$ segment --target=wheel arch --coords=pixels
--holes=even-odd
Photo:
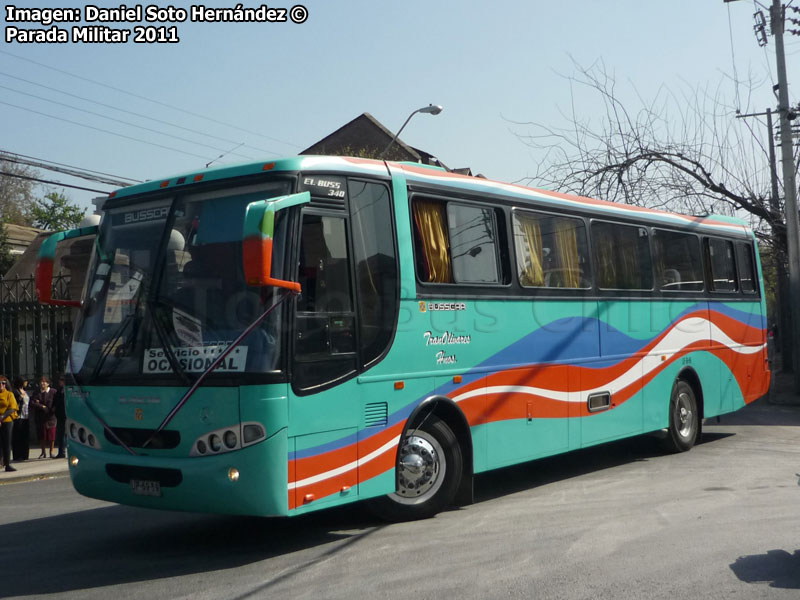
[[[460,407],[451,399],[445,396],[436,395],[425,398],[412,412],[407,419],[404,432],[419,426],[429,415],[433,415],[445,422],[453,432],[462,450],[463,462],[463,470],[460,485],[454,500],[455,504],[464,505],[470,504],[474,501],[473,488],[474,465],[473,456],[473,447],[471,430],[466,417]]]
[[[699,416],[699,425],[702,425],[702,419],[704,419],[704,400],[702,384],[701,384],[699,376],[693,368],[686,366],[677,375],[676,380],[684,380],[691,386],[694,392],[698,406]]]

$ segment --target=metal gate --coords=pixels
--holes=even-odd
[[[11,379],[20,376],[32,382],[43,375],[47,375],[54,381],[65,369],[73,331],[73,317],[76,311],[72,308],[40,305],[37,300],[34,277],[24,278],[4,279],[0,276],[0,373]],[[53,299],[69,299],[68,287],[70,276],[59,275],[53,278]]]

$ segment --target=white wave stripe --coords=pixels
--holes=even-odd
[[[558,401],[584,403],[585,395],[597,392],[616,392],[629,386],[658,368],[662,361],[657,359],[661,355],[676,354],[692,343],[698,341],[697,331],[709,331],[709,336],[703,335],[702,340],[709,339],[740,354],[748,355],[763,351],[765,344],[754,346],[742,346],[733,340],[715,324],[702,317],[691,317],[679,322],[644,356],[629,369],[615,379],[600,387],[565,392],[529,386],[491,386],[470,391],[453,397],[454,401],[458,403],[469,398],[486,394],[500,394],[505,393],[534,395]]]
[[[379,456],[397,446],[401,436],[398,435],[394,438],[379,448],[362,458],[332,470],[297,481],[288,483],[288,489],[291,490],[313,484],[340,475],[367,463],[373,460]]]

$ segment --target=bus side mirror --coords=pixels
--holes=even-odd
[[[286,288],[298,293],[302,290],[299,283],[285,280],[275,279],[271,276],[273,241],[275,218],[278,211],[309,202],[311,197],[309,191],[250,203],[246,209],[243,233],[243,264],[246,283],[251,286],[272,286]]]
[[[35,272],[35,285],[39,303],[48,305],[77,307],[81,306],[81,300],[57,300],[52,298],[52,281],[57,243],[70,239],[90,235],[97,235],[99,229],[97,225],[85,227],[56,233],[48,237],[42,244],[39,250]]]

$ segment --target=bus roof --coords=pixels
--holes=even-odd
[[[607,219],[621,218],[645,222],[649,224],[694,229],[703,229],[751,237],[752,233],[744,220],[724,215],[692,216],[557,192],[499,182],[480,177],[451,173],[440,167],[404,162],[396,162],[357,158],[328,156],[297,156],[272,160],[205,168],[120,189],[109,195],[109,199],[119,199],[161,190],[186,187],[200,182],[205,183],[271,172],[308,171],[347,172],[352,174],[388,176],[390,172],[403,175],[409,182],[461,189],[473,193],[483,193],[515,198],[559,210],[590,212]]]

